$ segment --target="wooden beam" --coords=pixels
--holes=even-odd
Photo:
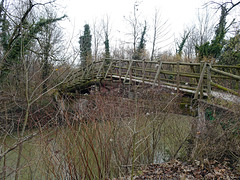
[[[124,79],[123,83],[125,83],[130,72],[133,62],[134,61],[130,61],[128,69]]]
[[[180,79],[180,65],[178,60],[177,65],[177,74],[176,78],[177,84],[177,93],[181,92],[179,91]]]
[[[208,98],[211,98],[212,97],[211,90],[211,72],[210,67],[211,69],[211,64],[208,64],[207,67],[207,90]]]
[[[211,69],[211,71],[221,74],[231,77],[235,79],[240,80],[240,76],[229,73],[213,68],[209,68]]]
[[[212,85],[218,88],[227,92],[229,92],[235,95],[239,96],[239,93],[233,90],[228,88],[216,83],[212,82],[211,81],[211,85]]]
[[[162,65],[162,61],[159,61],[158,66],[158,68],[155,76],[154,83],[152,87],[154,87],[157,81],[161,71]]]
[[[101,77],[100,76],[100,74],[104,66],[105,62],[105,60],[103,60],[101,65],[99,69],[97,74],[97,78]]]
[[[204,76],[206,67],[206,63],[204,63],[202,71],[200,77],[196,91],[195,96],[194,94],[194,99],[198,99],[198,96],[200,89],[201,88]]]
[[[113,61],[111,61],[109,66],[105,74],[104,79],[106,79],[109,72],[112,67]]]

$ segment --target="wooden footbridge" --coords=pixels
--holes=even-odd
[[[129,86],[136,85],[140,86],[146,84],[150,85],[152,88],[157,87],[173,88],[176,93],[184,93],[191,94],[192,98],[192,104],[191,104],[193,115],[194,116],[198,115],[198,119],[196,132],[201,132],[201,135],[204,135],[206,131],[206,119],[208,119],[207,110],[211,109],[211,113],[220,112],[218,116],[223,116],[230,113],[230,117],[239,117],[239,110],[234,110],[227,108],[202,100],[204,98],[211,99],[214,97],[234,102],[239,108],[240,102],[240,66],[233,66],[213,64],[206,62],[197,63],[177,62],[156,61],[113,59],[106,59],[102,61],[93,62],[85,67],[79,68],[68,77],[66,79],[65,83],[59,88],[60,94],[79,92],[82,93],[87,89],[93,85],[100,84],[102,80],[116,82],[125,84]]]
[[[198,99],[204,97],[213,97],[222,98],[231,101],[236,101],[240,103],[240,66],[234,66],[213,64],[206,62],[197,63],[181,62],[153,61],[137,60],[115,59],[105,59],[102,61],[95,61],[84,67],[79,68],[68,77],[63,85],[59,89],[63,92],[69,92],[82,91],[90,86],[100,82],[102,80],[118,81],[124,84],[130,85],[139,84],[148,84],[153,87],[157,86],[161,86],[174,89],[178,92],[191,93],[194,95],[194,99]]]

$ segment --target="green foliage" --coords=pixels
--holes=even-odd
[[[87,60],[90,60],[92,51],[91,50],[91,44],[92,36],[90,30],[90,26],[87,24],[85,24],[84,27],[84,33],[81,37],[80,35],[79,45],[80,43],[80,56],[83,67],[84,66],[86,65]]]
[[[6,50],[8,46],[8,39],[10,38],[9,31],[9,27],[10,25],[6,17],[6,13],[5,12],[3,16],[0,20],[1,25],[1,29],[0,38],[1,42],[0,42],[4,50]]]
[[[205,57],[209,57],[210,53],[210,42],[207,42],[199,46],[197,44],[196,47],[195,46],[197,53],[198,51],[198,56],[199,60],[201,60]]]
[[[48,25],[61,20],[67,16],[65,14],[63,17],[57,18],[44,19],[44,18],[40,19],[37,23],[33,24],[28,23],[30,22],[25,21],[22,25],[21,34],[19,28],[19,33],[15,34],[15,30],[12,35],[7,34],[7,29],[9,29],[11,24],[7,23],[7,19],[3,20],[2,27],[2,32],[6,32],[0,37],[1,39],[1,44],[5,52],[5,56],[1,65],[0,70],[1,70],[0,75],[0,81],[3,81],[6,76],[11,72],[11,67],[15,64],[17,64],[21,62],[21,54],[25,54],[30,48],[36,37],[38,33],[42,31],[42,28],[47,26]]]
[[[210,42],[207,42],[201,45],[196,45],[196,50],[198,53],[198,57],[200,61],[205,57],[208,58],[219,58],[222,52],[222,48],[223,48],[225,42],[224,38],[228,30],[228,28],[226,28],[226,23],[227,11],[226,7],[222,5],[221,8],[221,14],[220,19],[215,31],[215,35],[214,39]]]
[[[186,41],[188,38],[190,34],[190,32],[186,33],[188,34],[184,34],[184,37],[183,35],[182,40],[180,44],[178,44],[178,49],[176,49],[177,56],[178,54],[181,58],[183,48],[186,42]]]
[[[108,34],[105,34],[105,39],[104,43],[105,47],[105,58],[110,58],[110,50],[109,43]],[[108,60],[107,63],[109,63]]]
[[[145,38],[147,26],[146,25],[146,21],[145,24],[143,31],[141,35],[140,41],[136,52],[134,53],[133,58],[134,59],[141,59],[141,55],[143,54],[146,44],[146,40]]]
[[[226,40],[226,44],[223,49],[223,52],[219,59],[219,64],[235,65],[240,64],[240,33],[238,32],[235,36],[231,38],[227,41]]]

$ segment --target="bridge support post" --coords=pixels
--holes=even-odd
[[[196,131],[197,129],[197,137],[203,137],[205,135],[206,131],[206,124],[205,113],[205,109],[203,104],[199,101],[198,102],[198,116],[197,127]]]
[[[194,117],[195,115],[195,119],[192,128],[192,135],[198,139],[200,138],[204,138],[204,137],[206,133],[206,124],[205,113],[205,109],[204,104],[200,101],[202,100],[193,99],[192,104],[193,110],[192,108],[193,114]]]

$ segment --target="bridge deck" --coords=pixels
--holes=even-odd
[[[240,97],[229,93],[222,92],[212,91],[212,97],[218,98],[221,99],[228,101],[234,102],[235,103],[239,103],[240,105]],[[188,93],[195,94],[196,92],[196,90],[192,90],[181,88],[179,88],[180,91]],[[167,88],[175,90],[177,90],[177,88],[173,86],[167,85],[162,84],[161,86]],[[145,81],[144,83],[146,84],[157,86],[160,84],[156,83]],[[139,83],[143,83],[144,82],[141,80],[137,79],[133,79],[131,80]],[[126,77],[115,76],[117,75],[112,75],[113,78],[123,79]],[[208,96],[207,93],[203,92],[204,97],[205,96]],[[130,80],[130,78],[127,78],[127,80]]]

